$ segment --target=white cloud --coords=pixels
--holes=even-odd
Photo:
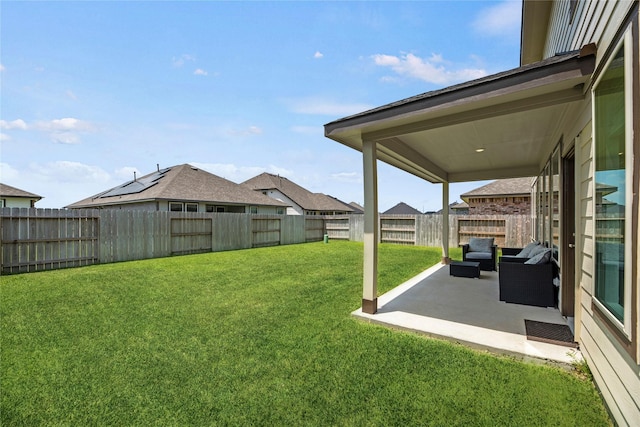
[[[19,176],[19,171],[7,163],[0,162],[0,182],[8,184],[8,183],[17,181]]]
[[[283,176],[290,177],[294,176],[294,172],[292,170],[278,167],[274,165],[269,165],[269,166],[266,171],[267,172],[278,175]]]
[[[331,174],[331,178],[336,181],[342,182],[349,183],[359,184],[363,182],[361,173],[356,172],[343,172],[339,173]]]
[[[173,66],[177,68],[182,67],[185,63],[186,62],[195,62],[196,59],[195,56],[188,54],[183,54],[178,57],[173,57],[171,61]]]
[[[317,51],[316,51],[314,55],[314,58],[319,59],[323,58],[324,55],[321,52]]]
[[[199,68],[194,71],[194,75],[208,76],[208,72],[200,68]]]
[[[479,34],[492,37],[504,37],[507,39],[517,39],[519,42],[519,37],[521,22],[521,17],[522,1],[507,0],[483,10],[478,15],[472,25],[473,29]]]
[[[362,103],[344,103],[318,98],[303,98],[301,99],[293,99],[285,100],[292,112],[303,114],[325,115],[334,116],[338,115],[343,116],[354,114],[371,109],[373,106]]]
[[[411,53],[398,56],[378,54],[372,56],[375,64],[384,67],[390,67],[397,75],[411,77],[431,83],[444,85],[456,82],[467,81],[486,76],[487,72],[483,69],[467,68],[456,70],[450,70],[445,67],[446,63],[441,54],[433,54],[427,59],[421,58]],[[384,77],[382,81],[390,81],[389,77]]]
[[[35,124],[36,128],[40,130],[53,132],[60,131],[90,131],[94,130],[94,126],[90,123],[85,121],[74,118],[63,118],[61,119],[56,119],[48,121],[40,121]]]
[[[143,175],[140,172],[136,167],[135,167],[128,166],[117,169],[114,174],[116,178],[120,179],[123,181],[129,181],[133,179],[134,173],[139,177]]]
[[[71,161],[57,161],[41,164],[33,163],[29,166],[32,172],[44,178],[58,182],[73,183],[83,183],[88,182],[105,184],[111,179],[110,175],[99,167]]]
[[[27,126],[26,122],[21,119],[18,119],[8,122],[4,120],[0,120],[0,129],[10,130],[13,129],[27,130],[28,126]]]
[[[92,123],[74,118],[63,118],[46,121],[40,121],[35,123],[34,127],[39,130],[48,133],[54,142],[64,144],[77,144],[81,142],[79,135],[75,132],[91,132],[95,131],[95,127]]]

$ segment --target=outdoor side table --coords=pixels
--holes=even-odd
[[[450,275],[455,277],[480,278],[480,262],[460,261],[451,261],[450,266]]]

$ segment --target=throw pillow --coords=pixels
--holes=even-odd
[[[494,243],[494,238],[471,238],[469,242],[469,252],[491,252],[491,248]]]
[[[522,249],[516,256],[516,257],[521,258],[529,258],[531,252],[540,244],[537,242],[531,242]]]
[[[532,258],[548,249],[544,245],[540,244],[532,248],[528,255],[529,258]]]
[[[524,264],[545,264],[549,262],[551,258],[551,249],[544,249],[544,250],[533,257],[524,262],[526,263]]]

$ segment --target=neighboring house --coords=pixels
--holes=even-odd
[[[451,212],[456,215],[469,215],[469,207],[468,203],[463,201],[464,202],[457,202],[450,205]]]
[[[449,204],[449,215],[466,215],[469,213],[469,209],[468,205],[464,202],[460,203],[456,202]],[[438,214],[442,215],[444,209],[440,209],[440,210],[433,212],[426,212],[426,214]]]
[[[523,178],[500,179],[463,194],[460,196],[468,205],[468,215],[505,215],[514,214],[531,215],[531,201],[532,185],[535,179],[534,177],[525,177]]]
[[[348,205],[353,209],[353,213],[356,214],[363,214],[364,212],[364,207],[359,204],[355,202],[352,202]]]
[[[36,202],[42,199],[42,197],[38,195],[7,185],[0,183],[0,207],[30,208],[34,208]]]
[[[333,197],[320,193],[313,193],[284,177],[277,175],[266,173],[262,173],[242,183],[243,186],[269,197],[287,204],[287,214],[292,215],[330,215],[351,214],[354,210],[351,206]]]
[[[403,202],[401,202],[381,214],[386,215],[420,215],[423,213],[418,210],[414,208]]]
[[[250,190],[243,186],[187,164],[183,164],[156,171],[67,206],[71,209],[99,208],[104,209],[132,209],[153,211],[258,213],[263,214],[284,214],[287,208],[286,204]]]
[[[532,214],[534,220],[530,238],[553,244],[559,269],[558,307],[562,315],[575,321],[574,336],[616,424],[640,426],[640,204],[638,194],[640,167],[640,26],[638,1],[551,1],[523,0],[520,67],[398,101],[325,124],[325,136],[362,152],[364,191],[364,260],[362,312],[372,314],[377,312],[378,215],[377,160],[382,161],[432,183],[442,183],[443,201],[448,199],[450,183],[536,176]],[[448,218],[444,215],[442,230],[443,241],[449,241]],[[449,245],[443,245],[443,262],[449,260]],[[615,204],[615,219],[609,212]]]

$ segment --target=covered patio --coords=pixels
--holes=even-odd
[[[412,331],[429,336],[459,343],[478,349],[531,361],[569,364],[581,358],[579,350],[571,346],[528,339],[525,327],[525,319],[534,321],[571,326],[557,308],[546,308],[499,302],[498,272],[482,271],[479,279],[449,276],[449,266],[438,264],[409,280],[378,298],[378,309],[376,314],[368,314],[359,309],[352,314],[364,320],[395,328]]]
[[[577,304],[573,291],[576,285],[573,273],[575,258],[572,229],[574,218],[569,214],[557,221],[557,241],[546,243],[558,245],[560,256],[556,261],[560,267],[559,310],[508,304],[498,301],[498,272],[483,272],[480,280],[449,278],[449,224],[448,211],[450,183],[493,179],[538,176],[554,153],[562,151],[564,134],[576,135],[585,127],[589,117],[584,111],[584,102],[588,89],[585,85],[595,68],[595,45],[586,45],[582,49],[557,55],[538,62],[469,82],[415,96],[325,124],[325,137],[362,152],[364,189],[364,264],[362,308],[354,314],[372,321],[428,334],[503,353],[567,363],[571,362],[569,348],[528,340],[524,328],[524,319],[558,324],[570,322]],[[379,231],[377,161],[384,162],[432,183],[442,184],[442,263],[385,295],[377,295],[377,276]],[[572,192],[564,191],[560,194],[559,207],[569,212],[575,201]],[[531,229],[531,239],[539,238]],[[568,122],[576,129],[565,129]]]

